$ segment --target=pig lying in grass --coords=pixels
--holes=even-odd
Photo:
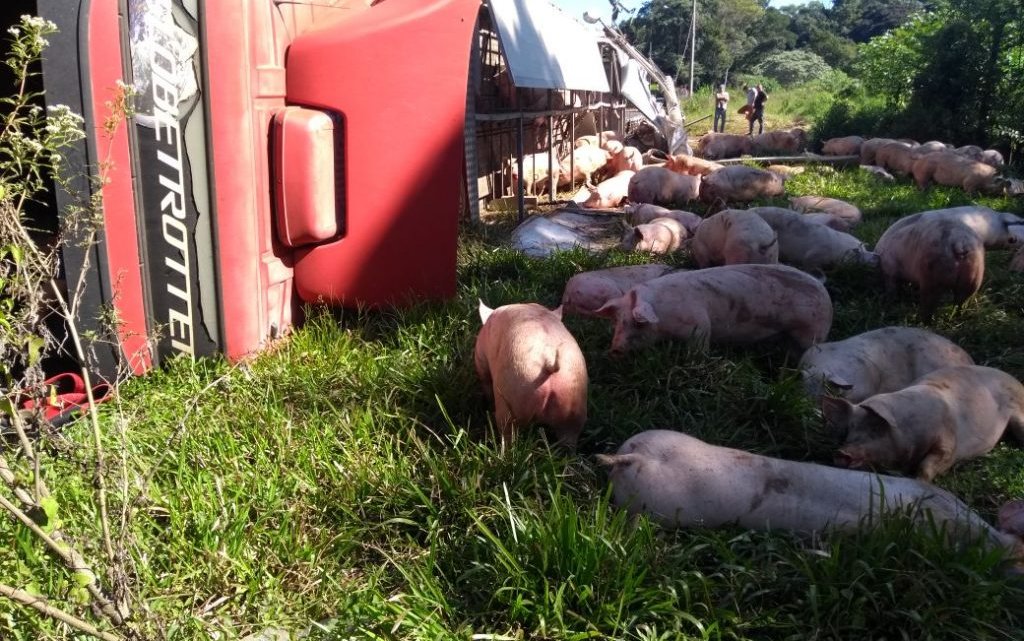
[[[836,230],[808,219],[803,215],[791,210],[775,207],[756,207],[746,210],[761,217],[775,232],[778,238],[778,261],[809,271],[819,272],[823,269],[832,267],[844,262],[860,263],[875,267],[880,263],[878,255],[866,249],[864,243],[852,235]]]
[[[688,236],[687,228],[675,219],[667,217],[654,218],[650,223],[643,224],[628,228],[622,235],[620,246],[624,251],[645,251],[657,254],[665,254],[677,251]]]
[[[561,301],[561,306],[564,313],[574,313],[584,315],[596,315],[596,311],[610,300],[620,297],[634,285],[652,280],[673,271],[670,266],[659,264],[647,264],[616,267],[577,274],[567,281]]]
[[[623,296],[609,301],[595,313],[615,320],[616,326],[611,349],[613,353],[620,353],[665,338],[693,340],[703,348],[710,342],[752,343],[778,336],[789,337],[803,350],[826,339],[832,320],[832,303],[824,286],[812,277],[796,269],[780,265],[735,265],[683,272],[674,272],[632,287]]]
[[[705,177],[700,190],[700,197],[703,202],[712,203],[719,199],[726,202],[746,202],[760,198],[767,198],[781,195],[784,191],[784,179],[777,174],[768,171],[741,165],[732,165],[719,170]]]
[[[858,403],[874,395],[903,389],[922,376],[941,368],[960,365],[973,365],[974,361],[967,352],[946,338],[923,329],[908,327],[886,327],[865,332],[843,340],[818,344],[808,349],[800,359],[799,365],[808,394],[818,400],[824,395],[826,384],[852,403]]]
[[[855,405],[842,398],[824,397],[823,412],[827,421],[836,428],[845,440],[836,457],[836,463],[842,466],[856,468],[872,466],[904,472],[925,481],[930,481],[960,461],[983,455],[993,448],[1008,429],[1018,442],[1024,442],[1024,386],[1009,374],[989,367],[968,365],[943,368],[924,375],[909,386],[898,391],[874,395]]]
[[[697,199],[700,193],[701,177],[697,176],[681,175],[664,167],[652,166],[646,166],[632,177],[628,186],[628,196],[630,201],[634,203],[649,203],[659,205],[670,205],[683,204]]]
[[[830,156],[838,156],[859,155],[860,149],[865,139],[859,136],[845,136],[847,137],[832,138],[824,141],[822,154]]]
[[[697,154],[707,159],[714,160],[726,158],[737,158],[745,154],[751,153],[751,137],[735,134],[715,133],[711,132],[700,138],[697,145]]]
[[[761,530],[773,529],[812,533],[828,530],[852,530],[877,523],[893,511],[911,510],[914,520],[926,524],[929,518],[952,540],[981,539],[988,548],[1000,550],[1013,560],[1024,558],[1024,547],[1016,536],[997,531],[950,492],[917,480],[767,457],[710,444],[676,431],[652,430],[634,435],[621,446],[615,455],[598,455],[599,461],[611,468],[609,475],[615,504],[633,513],[643,513],[667,527],[716,527],[732,525]]]
[[[967,193],[972,193],[977,191],[998,193],[1001,188],[997,180],[996,169],[989,165],[952,152],[947,151],[928,155],[915,160],[912,166],[912,171],[915,182],[920,189],[927,189],[932,182],[942,185],[960,187]]]
[[[931,320],[942,296],[948,292],[952,294],[954,304],[961,305],[980,289],[984,276],[985,262],[984,245],[976,232],[965,224],[956,219],[937,218],[920,220],[914,224],[903,226],[891,235],[887,230],[888,240],[883,249],[876,245],[876,250],[881,257],[881,265],[887,290],[893,291],[900,282],[911,282],[919,287],[920,315],[926,322]]]
[[[897,141],[889,138],[872,138],[864,141],[860,147],[860,165],[875,165],[881,163],[876,163],[876,153],[882,146]]]
[[[838,230],[847,231],[862,222],[862,213],[855,205],[839,199],[817,196],[802,196],[788,199],[792,208],[797,211],[806,213],[821,212],[829,214],[839,221],[846,228]]]
[[[898,140],[884,145],[878,148],[875,155],[875,161],[877,165],[882,167],[895,175],[906,176],[910,174],[917,158],[915,155],[916,147]]]
[[[744,210],[724,210],[704,220],[696,229],[691,247],[695,261],[701,267],[738,264],[770,264],[778,262],[779,248],[776,233],[764,220],[752,213]]]
[[[559,442],[574,448],[587,418],[587,398],[588,378],[585,360],[577,342],[561,322],[561,308],[550,310],[535,303],[506,305],[493,310],[480,301],[479,310],[483,325],[476,338],[474,357],[475,367],[486,394],[494,403],[495,418],[503,444],[513,441],[519,428],[535,422],[549,426]]]
[[[630,224],[637,225],[648,223],[657,218],[671,218],[681,223],[687,230],[688,234],[692,236],[698,225],[704,220],[698,215],[691,212],[679,210],[671,210],[667,208],[647,203],[626,205],[625,210]]]

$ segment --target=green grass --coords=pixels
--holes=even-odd
[[[567,278],[581,271],[648,260],[645,256],[614,251],[604,256],[575,251],[536,261],[501,247],[508,221],[462,235],[457,299],[394,312],[313,312],[305,327],[275,349],[237,368],[217,360],[181,361],[121,386],[119,401],[102,409],[113,482],[121,452],[116,425],[127,424],[124,455],[133,476],[152,478],[123,533],[131,572],[123,579],[145,639],[237,638],[272,625],[296,631],[331,618],[334,628],[313,638],[339,639],[1014,639],[1024,630],[1024,582],[1001,576],[998,556],[970,546],[951,548],[934,533],[897,518],[880,529],[812,538],[737,529],[666,531],[643,519],[632,521],[610,506],[605,473],[593,459],[642,429],[674,427],[711,442],[781,457],[828,462],[834,445],[794,375],[795,360],[773,344],[696,353],[680,342],[665,342],[618,359],[607,354],[613,328],[604,319],[566,319],[587,357],[591,378],[589,420],[576,455],[548,448],[542,430],[529,431],[503,454],[495,442],[489,410],[471,365],[479,297],[492,306],[525,300],[556,306]],[[1008,253],[989,251],[985,288],[961,310],[942,308],[932,328],[964,345],[977,360],[1024,378],[1024,279],[1007,271]],[[883,184],[861,173],[814,168],[790,181],[787,192],[846,198],[864,207],[865,222],[856,233],[871,243],[895,217],[918,210],[969,202],[958,190],[917,191],[907,183]],[[86,424],[75,424],[64,432],[74,446],[46,449],[46,464],[65,528],[94,560],[102,557],[91,493],[90,447]],[[912,291],[883,295],[877,273],[848,267],[828,274],[836,311],[832,339],[888,324],[920,325]],[[939,480],[990,520],[1003,500],[1024,495],[1024,452],[1006,444],[987,457],[960,466]],[[36,589],[69,607],[70,579],[23,528],[0,519],[2,581]],[[0,599],[0,639],[72,639],[67,630]],[[996,199],[984,203],[1021,214],[1024,204]],[[123,506],[119,485],[112,484],[114,514]],[[692,267],[686,253],[673,262]]]
[[[797,126],[809,129],[811,123],[826,114],[836,98],[835,93],[815,81],[804,85],[769,89],[769,100],[765,108],[765,131],[787,129]],[[689,126],[687,132],[691,138],[698,138],[712,130],[713,122],[715,88],[703,87],[696,90],[691,99],[684,99],[681,106],[688,123],[707,116],[713,116]],[[745,93],[738,87],[729,87],[730,98],[726,124],[726,133],[747,134],[748,123],[744,116],[736,112],[746,101]]]

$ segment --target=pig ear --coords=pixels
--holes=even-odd
[[[843,377],[834,375],[826,375],[825,379],[828,384],[834,388],[846,391],[852,389],[853,385]]]
[[[877,432],[882,432],[891,430],[897,428],[897,422],[895,418],[887,404],[883,402],[872,402],[873,399],[869,399],[860,404],[867,412],[868,419],[864,422]]]
[[[822,407],[822,412],[825,419],[829,424],[845,429],[853,412],[854,406],[850,402],[843,398],[831,396],[824,396],[821,401]]]
[[[620,305],[619,299],[614,299],[607,301],[604,305],[593,311],[594,314],[601,317],[610,318],[615,316]]]
[[[485,324],[493,312],[494,310],[488,307],[483,303],[482,299],[478,299],[479,301],[479,312],[482,323]]]
[[[647,301],[639,300],[635,290],[631,290],[629,294],[633,320],[638,324],[653,324],[658,322],[658,318],[652,306]]]
[[[563,316],[563,305],[559,305],[558,307],[552,310],[549,310],[560,320],[562,320]]]

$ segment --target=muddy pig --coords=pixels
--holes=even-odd
[[[996,530],[950,492],[918,480],[767,457],[725,447],[715,446],[679,432],[653,429],[631,436],[614,455],[599,455],[597,460],[611,468],[609,475],[615,504],[631,513],[643,513],[667,527],[715,527],[735,525],[757,530],[780,529],[812,534],[828,530],[852,530],[882,522],[893,512],[911,509],[914,520],[928,527],[930,522],[944,528],[945,536],[954,541],[982,539],[987,547],[1002,551],[1014,560],[1024,557],[1019,538]]]
[[[646,166],[631,178],[628,188],[628,199],[634,203],[647,203],[670,206],[696,200],[700,194],[701,177],[682,175],[663,167],[655,166]]]
[[[611,349],[613,353],[620,353],[665,338],[694,340],[700,348],[717,342],[752,343],[778,336],[789,337],[803,350],[826,339],[832,320],[832,303],[824,286],[812,277],[796,269],[780,265],[733,265],[683,272],[674,272],[633,287],[621,297],[609,301],[595,313],[615,320],[616,326]]]
[[[875,247],[881,258],[881,264],[887,290],[893,291],[900,282],[908,281],[918,286],[920,298],[920,316],[927,322],[931,319],[944,292],[952,292],[954,304],[960,305],[980,289],[984,277],[985,261],[983,242],[972,229],[958,220],[946,219],[931,219],[904,226],[891,235],[884,251]]]
[[[765,221],[755,214],[744,210],[724,210],[704,220],[695,231],[691,247],[695,260],[700,267],[739,264],[770,264],[778,262],[779,250],[777,235]]]
[[[711,203],[720,199],[726,202],[745,202],[760,198],[766,198],[781,195],[784,191],[784,179],[776,173],[741,165],[730,165],[705,177],[700,192],[701,201]]]
[[[853,262],[877,267],[879,263],[878,255],[866,249],[863,242],[851,235],[817,223],[794,211],[776,207],[755,207],[746,210],[761,217],[776,233],[778,240],[778,258],[781,262],[814,272],[835,266],[843,262]]]
[[[657,254],[664,254],[673,252],[679,249],[688,236],[685,226],[673,218],[664,217],[654,219],[649,223],[627,228],[622,235],[620,247],[627,251],[645,251]]]
[[[954,463],[983,455],[993,448],[1008,429],[1018,442],[1024,442],[1024,386],[1012,376],[1000,370],[976,365],[945,367],[928,373],[901,390],[872,396],[856,405],[842,398],[826,397],[822,400],[823,415],[845,441],[836,456],[836,463],[844,467],[860,468],[869,465],[913,475],[928,482],[952,467]]]
[[[648,281],[674,271],[671,267],[661,264],[647,264],[616,267],[577,274],[573,276],[567,281],[561,300],[561,306],[564,313],[574,313],[582,315],[596,315],[596,311],[610,300],[620,297],[634,285]]]
[[[809,348],[800,359],[799,366],[808,394],[817,399],[823,396],[826,384],[852,403],[858,403],[871,396],[903,389],[925,374],[945,367],[975,364],[967,352],[946,338],[920,328],[892,326],[868,331],[840,341],[822,343]]]
[[[690,236],[695,232],[696,228],[703,220],[698,214],[681,210],[673,210],[660,206],[646,203],[628,205],[624,208],[630,224],[637,225],[648,223],[657,218],[672,218],[683,224]]]
[[[588,378],[585,360],[577,343],[561,321],[561,308],[550,310],[536,303],[506,305],[493,310],[480,301],[479,310],[483,325],[477,336],[474,355],[475,367],[486,394],[494,403],[495,420],[504,444],[513,441],[519,428],[535,422],[550,426],[558,441],[571,448],[575,446],[587,417],[587,400]]]

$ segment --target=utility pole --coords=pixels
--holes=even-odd
[[[692,24],[691,49],[690,79],[689,84],[689,95],[692,100],[694,89],[694,71],[696,47],[697,0],[693,0],[692,14],[691,19]]]

